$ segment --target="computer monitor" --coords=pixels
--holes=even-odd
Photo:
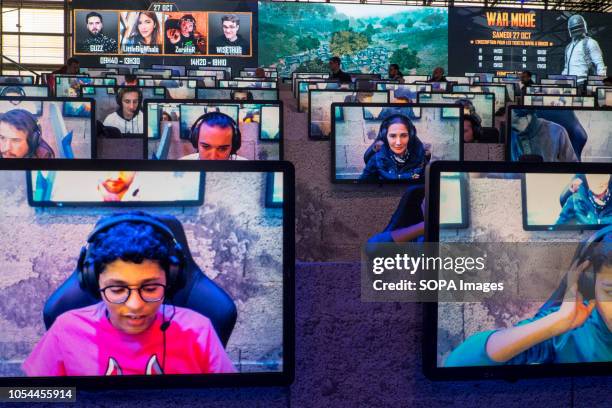
[[[97,77],[81,76],[55,75],[55,95],[58,97],[79,97],[81,86],[88,85],[101,85],[116,86],[116,78]]]
[[[607,343],[597,340],[610,333],[604,321],[609,319],[605,295],[606,266],[609,260],[611,236],[609,202],[599,208],[588,197],[599,192],[602,184],[609,189],[611,177],[609,163],[531,163],[435,162],[428,169],[426,240],[446,256],[462,253],[465,258],[480,259],[485,267],[460,274],[452,270],[448,274],[439,269],[432,279],[462,280],[464,286],[455,291],[438,290],[425,306],[423,348],[425,375],[432,379],[514,379],[545,376],[608,375],[612,366]],[[467,227],[454,229],[443,228],[442,224],[450,205],[443,200],[457,189],[444,183],[444,179],[458,174],[464,179],[469,218]],[[580,318],[579,324],[565,325],[559,330],[543,330],[542,325],[553,320],[560,308],[567,308],[578,302],[591,302],[595,307]],[[598,232],[579,224],[581,219],[600,220]],[[455,212],[462,205],[455,195],[450,210]],[[543,228],[525,228],[525,219]],[[566,191],[572,186],[577,186],[572,194]]]
[[[597,87],[596,90],[597,99],[597,103],[599,107],[612,107],[612,87]]]
[[[236,78],[232,80],[222,80],[218,81],[217,86],[221,88],[233,87],[236,88],[245,88],[268,89],[273,89],[277,88],[277,81],[258,81],[250,79],[244,79]]]
[[[248,101],[252,100],[265,101],[274,101],[279,100],[279,93],[278,89],[256,89],[234,88],[198,88],[196,93],[197,97],[195,98],[202,100],[227,100]]]
[[[308,107],[309,90],[343,90],[356,89],[353,83],[342,83],[337,81],[333,81],[320,79],[299,79],[297,83],[298,95],[298,112],[308,112],[309,106]]]
[[[187,77],[183,78],[177,77],[170,79],[139,79],[139,85],[152,86],[157,86],[166,88],[170,99],[195,99],[198,86],[199,87],[214,87],[216,81],[214,77]]]
[[[481,119],[482,126],[489,127],[494,127],[495,123],[495,94],[491,93],[479,93],[475,92],[455,93],[449,93],[419,92],[417,95],[417,101],[421,104],[457,104],[463,106],[466,114],[475,115]]]
[[[49,88],[45,85],[20,85],[22,84],[10,85],[2,84],[0,87],[0,96],[23,97],[44,97],[49,96]]]
[[[510,161],[517,161],[526,156],[539,156],[546,162],[610,162],[612,158],[612,128],[608,125],[612,119],[612,111],[604,108],[592,108],[536,106],[510,106],[508,110],[506,159]]]
[[[283,146],[282,103],[278,101],[260,101],[236,102],[224,100],[203,101],[199,100],[181,101],[166,100],[145,103],[147,127],[148,159],[160,159],[251,160],[281,160]],[[216,140],[210,140],[210,136],[202,126],[206,126],[220,131]],[[202,115],[213,112],[225,114],[221,117],[206,117],[206,123],[201,124]],[[239,136],[233,129],[235,122],[238,126]],[[228,149],[224,149],[224,141],[228,142]],[[227,134],[222,133],[228,128]]]
[[[370,103],[389,103],[389,91],[364,91],[360,92],[344,90],[309,90],[309,103],[308,114],[309,132],[308,137],[315,140],[328,139],[331,137],[333,116],[331,106],[334,102],[341,103],[349,102]]]
[[[15,282],[0,289],[7,296],[20,298],[20,303],[0,305],[6,323],[1,339],[6,346],[0,352],[3,383],[19,387],[48,386],[86,389],[175,386],[180,387],[268,385],[285,386],[292,382],[294,362],[294,181],[293,168],[287,163],[132,162],[54,161],[4,161],[0,161],[0,222],[4,227],[0,247],[11,248],[15,259],[2,261]],[[124,316],[117,308],[127,288],[137,288],[138,315]],[[265,204],[269,175],[275,175],[274,193],[281,205],[270,209]],[[79,273],[88,283],[80,286]],[[227,228],[218,228],[220,219]],[[243,301],[250,297],[258,302]]]
[[[535,85],[526,87],[526,95],[535,94],[561,95],[577,95],[577,89],[573,87],[561,86],[541,86]]]
[[[73,99],[41,97],[5,97],[0,97],[0,138],[3,142],[0,147],[0,158],[73,159],[89,159],[96,158],[96,143],[94,123],[94,100],[87,98],[77,98]]]
[[[431,92],[432,88],[430,84],[407,84],[379,83],[377,86],[377,90],[388,90],[390,97],[389,103],[417,103],[417,92]]]
[[[463,109],[457,105],[332,103],[333,116],[332,149],[332,181],[338,183],[424,183],[424,167],[431,161],[442,160],[463,160]]]
[[[523,104],[527,106],[555,106],[578,107],[595,107],[595,97],[591,96],[582,96],[560,95],[549,95],[543,94],[537,95],[525,95],[523,98]]]

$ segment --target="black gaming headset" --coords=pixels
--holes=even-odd
[[[91,245],[100,234],[119,224],[127,222],[132,223],[138,223],[150,225],[167,240],[169,251],[169,265],[166,274],[167,286],[165,299],[170,299],[181,289],[185,286],[186,278],[184,271],[185,265],[185,255],[182,247],[171,230],[161,221],[154,216],[143,213],[128,213],[109,217],[99,221],[88,237],[87,241],[87,245],[82,247],[77,265],[78,280],[81,288],[96,298],[101,300],[101,295],[99,289],[98,279],[99,275],[102,271],[96,269],[94,262],[90,257],[90,253]]]
[[[408,131],[410,139],[411,140],[416,137],[417,131],[411,120],[406,115],[399,113],[394,113],[384,119],[380,126],[378,135],[376,140],[382,140],[386,142],[387,133],[392,121],[398,118],[406,118],[408,125]],[[400,122],[404,124],[404,121]]]
[[[599,230],[586,240],[581,243],[577,249],[574,259],[576,260],[576,266],[587,260],[591,260],[591,265],[580,277],[578,283],[578,288],[585,300],[593,299],[595,296],[595,271],[593,266],[591,257],[592,257],[596,244],[601,244],[605,236],[612,233],[612,224]]]
[[[208,112],[198,118],[194,123],[191,128],[190,135],[190,140],[193,147],[198,151],[198,144],[200,128],[202,124],[211,120],[212,120],[219,115],[223,115],[227,118],[231,125],[232,131],[232,143],[230,154],[230,156],[237,154],[241,147],[241,134],[238,126],[234,120],[226,114],[219,112]]]
[[[118,108],[118,112],[122,118],[122,100],[123,96],[127,93],[134,92],[138,92],[138,103],[137,112],[141,111],[142,107],[143,99],[143,94],[141,89],[133,86],[126,87],[119,87],[115,88],[115,100],[117,104]]]
[[[2,121],[10,123],[10,117],[15,115],[19,115],[23,116],[26,123],[26,129],[28,136],[26,139],[28,146],[28,150],[27,157],[32,157],[36,151],[37,148],[39,147],[42,134],[41,128],[36,118],[33,114],[28,111],[24,109],[15,109],[0,115],[0,121]],[[6,119],[8,115],[9,119]]]

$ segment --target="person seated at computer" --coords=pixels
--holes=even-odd
[[[403,195],[397,208],[393,214],[388,224],[383,231],[371,237],[367,242],[371,244],[382,243],[391,243],[422,242],[424,239],[424,223],[425,203],[425,189],[423,184],[409,186]]]
[[[265,71],[262,67],[258,67],[255,71],[255,78],[259,79],[264,80],[266,79],[266,75]]]
[[[22,368],[28,376],[44,377],[51,376],[86,376],[227,373],[236,372],[209,319],[192,310],[163,303],[181,288],[177,274],[181,273],[184,256],[173,235],[158,218],[143,212],[133,212],[108,216],[99,221],[82,252],[77,264],[77,269],[83,281],[82,288],[101,301],[95,304],[66,312],[59,316],[24,362]]]
[[[481,122],[480,118],[476,115],[465,115],[463,124],[464,134],[463,138],[465,143],[478,143],[482,135],[482,131]]]
[[[78,59],[72,57],[67,59],[65,64],[63,66],[56,70],[51,73],[54,75],[63,74],[70,75],[74,75],[79,74],[80,67],[80,63]]]
[[[430,79],[426,82],[447,82],[447,80],[445,76],[445,72],[443,68],[441,67],[436,67],[433,71],[431,76]]]
[[[208,112],[197,119],[194,123],[191,129],[190,139],[191,143],[198,152],[187,155],[181,158],[181,160],[248,160],[237,154],[241,146],[241,134],[238,126],[234,120],[226,114],[219,112]]]
[[[525,155],[540,155],[545,162],[576,162],[578,159],[573,148],[568,134],[565,128],[553,122],[544,119],[538,118],[534,111],[525,109],[517,109],[512,111],[511,128],[512,126],[511,145],[511,160],[516,161]]]
[[[42,131],[34,115],[23,109],[14,109],[0,115],[0,158],[37,158],[46,159],[55,158],[55,154],[53,150],[42,138]]]
[[[116,96],[117,110],[107,116],[103,123],[104,126],[108,126],[116,128],[123,134],[143,134],[143,115],[141,111],[142,97],[142,93],[138,88],[132,87],[119,89]]]
[[[388,73],[389,79],[393,81],[397,81],[400,83],[404,83],[404,80],[403,75],[399,68],[399,64],[390,64],[388,69]]]
[[[330,80],[335,80],[341,83],[352,83],[351,75],[345,72],[341,69],[341,60],[338,56],[334,56],[329,59]]]
[[[416,129],[408,117],[401,114],[395,114],[386,118],[381,124],[377,140],[381,140],[382,144],[377,152],[368,159],[366,166],[360,177],[361,180],[379,181],[386,180],[421,180],[424,176],[423,172],[428,160],[423,143],[418,139]]]
[[[520,76],[521,88],[521,96],[525,96],[527,91],[527,87],[529,87],[535,85],[534,81],[532,79],[532,74],[530,71],[526,70],[522,72],[521,72]]]
[[[612,177],[607,174],[577,174],[569,185],[562,193],[560,199],[560,203],[562,208],[555,225],[603,225],[612,224],[612,202],[611,198],[612,186]]]
[[[608,250],[612,241],[612,227],[608,226],[595,234],[599,244],[590,244],[584,243],[579,247],[566,275],[559,287],[533,318],[525,320],[512,327],[481,332],[470,336],[449,355],[445,363],[445,367],[570,363],[593,362],[612,362],[612,304],[609,293],[612,280],[612,252]],[[586,285],[580,284],[588,279],[584,274],[590,267],[594,272],[594,281]],[[591,300],[585,299],[586,294],[594,296]]]

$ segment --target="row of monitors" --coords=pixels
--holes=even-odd
[[[422,104],[332,103],[331,108],[331,180],[335,183],[369,183],[374,184],[422,182],[426,165],[433,161],[463,160],[464,138],[464,108],[458,105],[444,104]],[[534,106],[510,106],[508,112],[506,151],[506,160],[514,162],[536,157],[546,162],[612,162],[612,131],[609,124],[612,119],[612,109],[542,107]]]
[[[444,290],[439,291],[439,302],[426,303],[424,319],[424,370],[428,377],[438,379],[517,378],[531,376],[609,374],[612,363],[610,356],[610,343],[605,340],[610,334],[609,282],[610,240],[612,232],[612,201],[609,193],[612,188],[612,172],[609,163],[519,163],[435,162],[428,169],[427,197],[426,242],[439,242],[452,250],[453,244],[470,250],[470,255],[488,253],[487,267],[512,276],[503,280],[512,288],[487,296],[475,296],[463,301],[444,300]],[[567,292],[567,280],[573,265],[581,264],[586,258],[592,261],[582,272],[577,287],[584,302],[595,302],[596,307],[577,327],[567,327],[553,337],[549,335],[527,347],[518,347],[497,362],[491,355],[487,342],[493,332],[498,336],[510,335],[506,328],[529,325],[559,309]],[[516,331],[506,341],[525,341],[524,335]],[[462,279],[479,279],[466,272]],[[498,280],[482,276],[480,282]]]
[[[533,97],[523,99],[522,103],[529,105],[552,106],[581,106],[585,107],[604,106],[612,106],[612,87],[595,87],[593,96],[577,96],[576,88],[550,87],[535,86],[526,88],[526,95]],[[494,111],[499,112],[505,108],[506,102],[515,100],[515,91],[513,86],[509,87],[505,84],[486,83],[475,85],[453,85],[447,93],[491,93],[495,94],[494,105]],[[380,91],[389,90],[389,101],[393,103],[412,103],[417,102],[418,92],[434,92],[432,85],[424,83],[416,84],[402,84],[383,81],[375,81],[375,90]],[[298,112],[308,112],[309,91],[314,90],[350,90],[355,88],[350,84],[344,84],[336,82],[317,79],[298,80],[297,90]],[[446,93],[438,90],[437,93]],[[355,91],[361,91],[358,87]],[[441,98],[450,97],[446,95]]]
[[[2,296],[19,297],[21,306],[2,304],[0,311],[5,317],[5,327],[14,327],[1,333],[2,343],[14,345],[0,349],[0,384],[56,383],[114,387],[123,384],[148,386],[200,384],[289,384],[294,372],[294,168],[287,162],[234,162],[230,163],[125,161],[0,160],[1,249],[14,248],[14,259],[1,261],[10,269],[10,281],[0,289]],[[132,265],[145,265],[142,259],[156,262],[169,256],[182,256],[190,262],[177,270],[178,280],[167,278],[165,295],[175,289],[173,300],[146,303],[141,313],[162,319],[148,327],[139,319],[130,322],[102,302],[117,294],[117,288],[103,292],[79,287],[76,271],[83,270],[79,255],[82,248],[89,248],[88,256],[94,258],[101,245],[119,259],[136,259]],[[112,279],[139,286],[123,263],[114,263]],[[150,269],[138,271],[156,283],[162,282],[159,274]],[[109,227],[93,241],[88,239],[101,222]],[[143,287],[139,293],[146,298],[157,288]],[[172,322],[166,331],[158,329],[163,319]],[[102,266],[101,283],[112,272]],[[60,343],[77,354],[58,349]],[[255,295],[259,302],[244,302]],[[152,239],[142,242],[143,232]],[[220,220],[228,228],[218,228]]]
[[[277,83],[272,81],[255,81],[247,79],[227,80],[221,80],[217,81],[214,77],[174,77],[171,79],[159,79],[138,77],[138,86],[159,86],[167,88],[172,97],[179,99],[196,98],[196,88],[238,88],[261,89],[277,89]],[[118,77],[113,76],[105,77],[71,76],[56,75],[55,79],[52,87],[56,96],[61,97],[77,97],[81,91],[81,88],[88,86],[109,86],[124,85],[125,81]]]
[[[228,80],[232,78],[232,74],[231,67],[211,67],[194,70],[186,69],[186,66],[176,65],[159,65],[153,64],[150,69],[137,68],[127,68],[122,70],[115,68],[80,68],[80,72],[92,77],[100,77],[119,74],[123,75],[127,74],[140,75],[150,75],[154,77],[161,77],[167,79],[179,76],[209,76],[214,77],[218,80]],[[254,78],[258,68],[246,68],[239,72],[238,78]],[[273,79],[278,78],[278,72],[273,68],[262,68],[266,78]]]
[[[105,98],[98,97],[95,103],[92,99],[58,98],[0,98],[0,157],[70,158],[198,159],[200,150],[200,133],[192,132],[193,125],[204,114],[210,112],[226,113],[232,123],[231,158],[254,160],[281,160],[283,150],[283,107],[280,101],[235,102],[223,100],[209,101],[191,100],[179,101],[164,98],[164,94],[154,95],[158,88],[142,88],[144,100],[132,101],[137,112],[130,121],[121,118],[117,95],[107,94]],[[94,126],[96,117],[102,124],[119,129],[119,138],[109,133],[97,134]],[[100,142],[105,146],[103,151],[99,151]],[[105,92],[109,88],[101,87],[100,91]]]
[[[16,346],[2,348],[0,355],[3,368],[0,382],[6,386],[66,385],[83,387],[229,385],[281,385],[290,383],[294,373],[294,195],[295,177],[290,163],[136,162],[91,162],[26,160],[0,162],[0,225],[5,226],[2,248],[14,248],[10,279],[19,283],[1,288],[8,296],[17,291],[22,302],[0,306],[7,325],[16,329],[3,331],[3,343]],[[561,241],[580,249],[579,244],[601,238],[606,229],[593,233],[588,226],[563,231],[557,222],[553,230],[520,232],[524,213],[546,213],[551,220],[577,216],[577,202],[589,203],[587,196],[612,185],[609,164],[577,163],[565,164],[436,162],[428,168],[426,238],[428,242],[480,244],[515,242],[526,244]],[[611,310],[598,306],[583,327],[569,328],[559,335],[560,340],[576,335],[585,341],[569,342],[576,351],[556,349],[544,341],[533,350],[552,349],[545,353],[528,350],[502,364],[485,357],[484,340],[505,321],[529,323],[557,310],[551,292],[549,301],[529,309],[514,292],[494,307],[491,299],[462,303],[431,302],[425,305],[423,350],[425,374],[433,378],[458,379],[553,375],[589,375],[609,373],[611,362],[604,336]],[[114,318],[116,312],[89,295],[98,288],[81,289],[75,276],[83,269],[78,260],[97,222],[109,223],[114,215],[115,225],[88,245],[107,244],[118,257],[126,250],[147,260],[145,249],[123,246],[124,240],[112,238],[136,233],[146,224],[154,229],[168,228],[194,266],[178,272],[218,277],[204,289],[211,301],[195,304],[180,300],[203,296],[198,287],[187,286],[192,292],[179,296],[162,346],[162,331],[150,332],[164,359],[134,350],[127,337],[113,336],[105,310]],[[605,307],[607,270],[590,270],[578,287],[586,301],[594,299]],[[544,280],[529,257],[518,258],[508,253],[508,269],[521,280],[531,282]],[[568,270],[573,259],[550,252],[543,260],[551,273]],[[581,208],[584,217],[603,219],[596,227],[610,225],[609,199],[603,209],[593,206]],[[464,221],[452,218],[457,212],[469,215],[462,230],[450,230],[447,225]],[[266,307],[242,300],[253,293],[265,301]],[[193,328],[211,333],[200,341],[188,334]],[[481,314],[464,311],[488,309],[495,315],[483,322]],[[562,204],[558,199],[574,184],[580,185]],[[249,254],[230,246],[237,235]],[[151,302],[151,313],[167,313],[157,302]],[[140,320],[121,326],[122,330],[144,326]],[[62,344],[80,353],[61,353]],[[113,272],[121,277],[125,273],[120,264]],[[220,219],[232,228],[217,228]],[[277,200],[278,207],[267,206],[268,200]],[[37,269],[55,272],[31,275]],[[159,195],[167,199],[160,208]],[[153,219],[157,226],[142,220]]]

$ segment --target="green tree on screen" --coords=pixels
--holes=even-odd
[[[405,71],[419,67],[420,61],[417,55],[417,51],[412,51],[407,48],[401,48],[394,51],[391,57],[390,62],[391,63],[399,64],[400,70]]]
[[[330,49],[333,55],[350,55],[358,52],[368,47],[369,43],[368,39],[364,34],[351,31],[341,31],[333,33],[330,43]]]

